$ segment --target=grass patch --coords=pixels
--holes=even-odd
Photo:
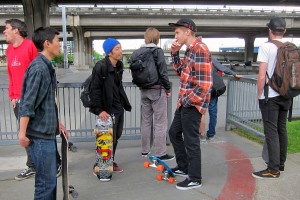
[[[287,123],[288,139],[288,153],[296,153],[300,152],[300,120],[295,121],[289,122]]]
[[[296,121],[288,122],[287,123],[288,141],[288,152],[289,154],[296,153],[300,152],[300,120],[294,120]],[[256,136],[246,131],[236,128],[238,129],[233,129],[232,131],[239,135],[248,139],[255,142],[263,144],[263,140]]]

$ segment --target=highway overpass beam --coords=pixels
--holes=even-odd
[[[248,35],[244,37],[245,43],[245,52],[244,56],[245,54],[244,61],[247,62],[245,61],[249,61],[253,62],[254,60],[254,44],[255,36],[251,35]]]

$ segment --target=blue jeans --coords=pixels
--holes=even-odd
[[[57,161],[56,157],[57,147],[56,141],[54,138],[53,140],[39,139],[33,138],[35,139],[31,139],[31,142],[28,148],[31,157],[33,162],[34,167],[36,171],[35,182],[35,189],[34,200],[56,200],[57,180],[56,174],[57,172]]]
[[[183,171],[188,172],[189,178],[196,181],[201,181],[202,177],[201,176],[201,154],[199,134],[199,127],[202,114],[194,107],[190,107],[186,108],[181,106],[180,108],[175,111],[174,119],[173,120],[169,132],[170,140],[173,146],[178,167]]]
[[[211,137],[215,136],[216,132],[215,130],[217,122],[217,117],[218,107],[217,105],[218,101],[218,97],[216,96],[211,96],[211,97],[208,109],[209,111],[209,128],[207,132],[207,136],[208,138]]]

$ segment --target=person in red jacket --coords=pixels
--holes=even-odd
[[[18,112],[19,102],[21,94],[23,79],[24,75],[29,65],[38,55],[38,51],[34,44],[32,40],[26,39],[27,35],[27,27],[25,23],[17,19],[10,19],[5,21],[5,28],[3,32],[6,38],[6,42],[9,43],[8,47],[6,51],[7,61],[7,68],[9,79],[9,97],[16,117],[18,120]],[[17,180],[22,180],[26,179],[35,175],[35,170],[31,159],[26,148],[27,158],[27,169],[21,170],[23,171],[14,178]],[[57,169],[57,175],[60,175],[61,172],[60,159],[58,152],[57,153],[58,164]]]

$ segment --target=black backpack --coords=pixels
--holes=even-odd
[[[82,103],[84,107],[89,108],[90,108],[92,103],[91,100],[91,83],[93,78],[93,74],[91,74],[83,83],[81,87],[82,91],[80,95],[80,98]],[[101,67],[101,73],[103,80],[106,79],[108,71],[106,69],[106,73],[103,73],[104,70],[102,69],[105,67]],[[97,61],[96,66],[98,63]]]
[[[220,75],[215,67],[214,66],[212,70],[213,72],[213,84],[212,88],[211,95],[214,96],[218,97],[225,93],[226,89],[226,86],[221,75]]]
[[[159,80],[159,76],[156,64],[156,58],[153,54],[153,53],[158,47],[149,48],[145,47],[142,47],[133,52],[129,62],[132,78],[132,82],[138,86],[138,87],[145,88],[150,87],[156,84],[157,84],[158,80]]]

